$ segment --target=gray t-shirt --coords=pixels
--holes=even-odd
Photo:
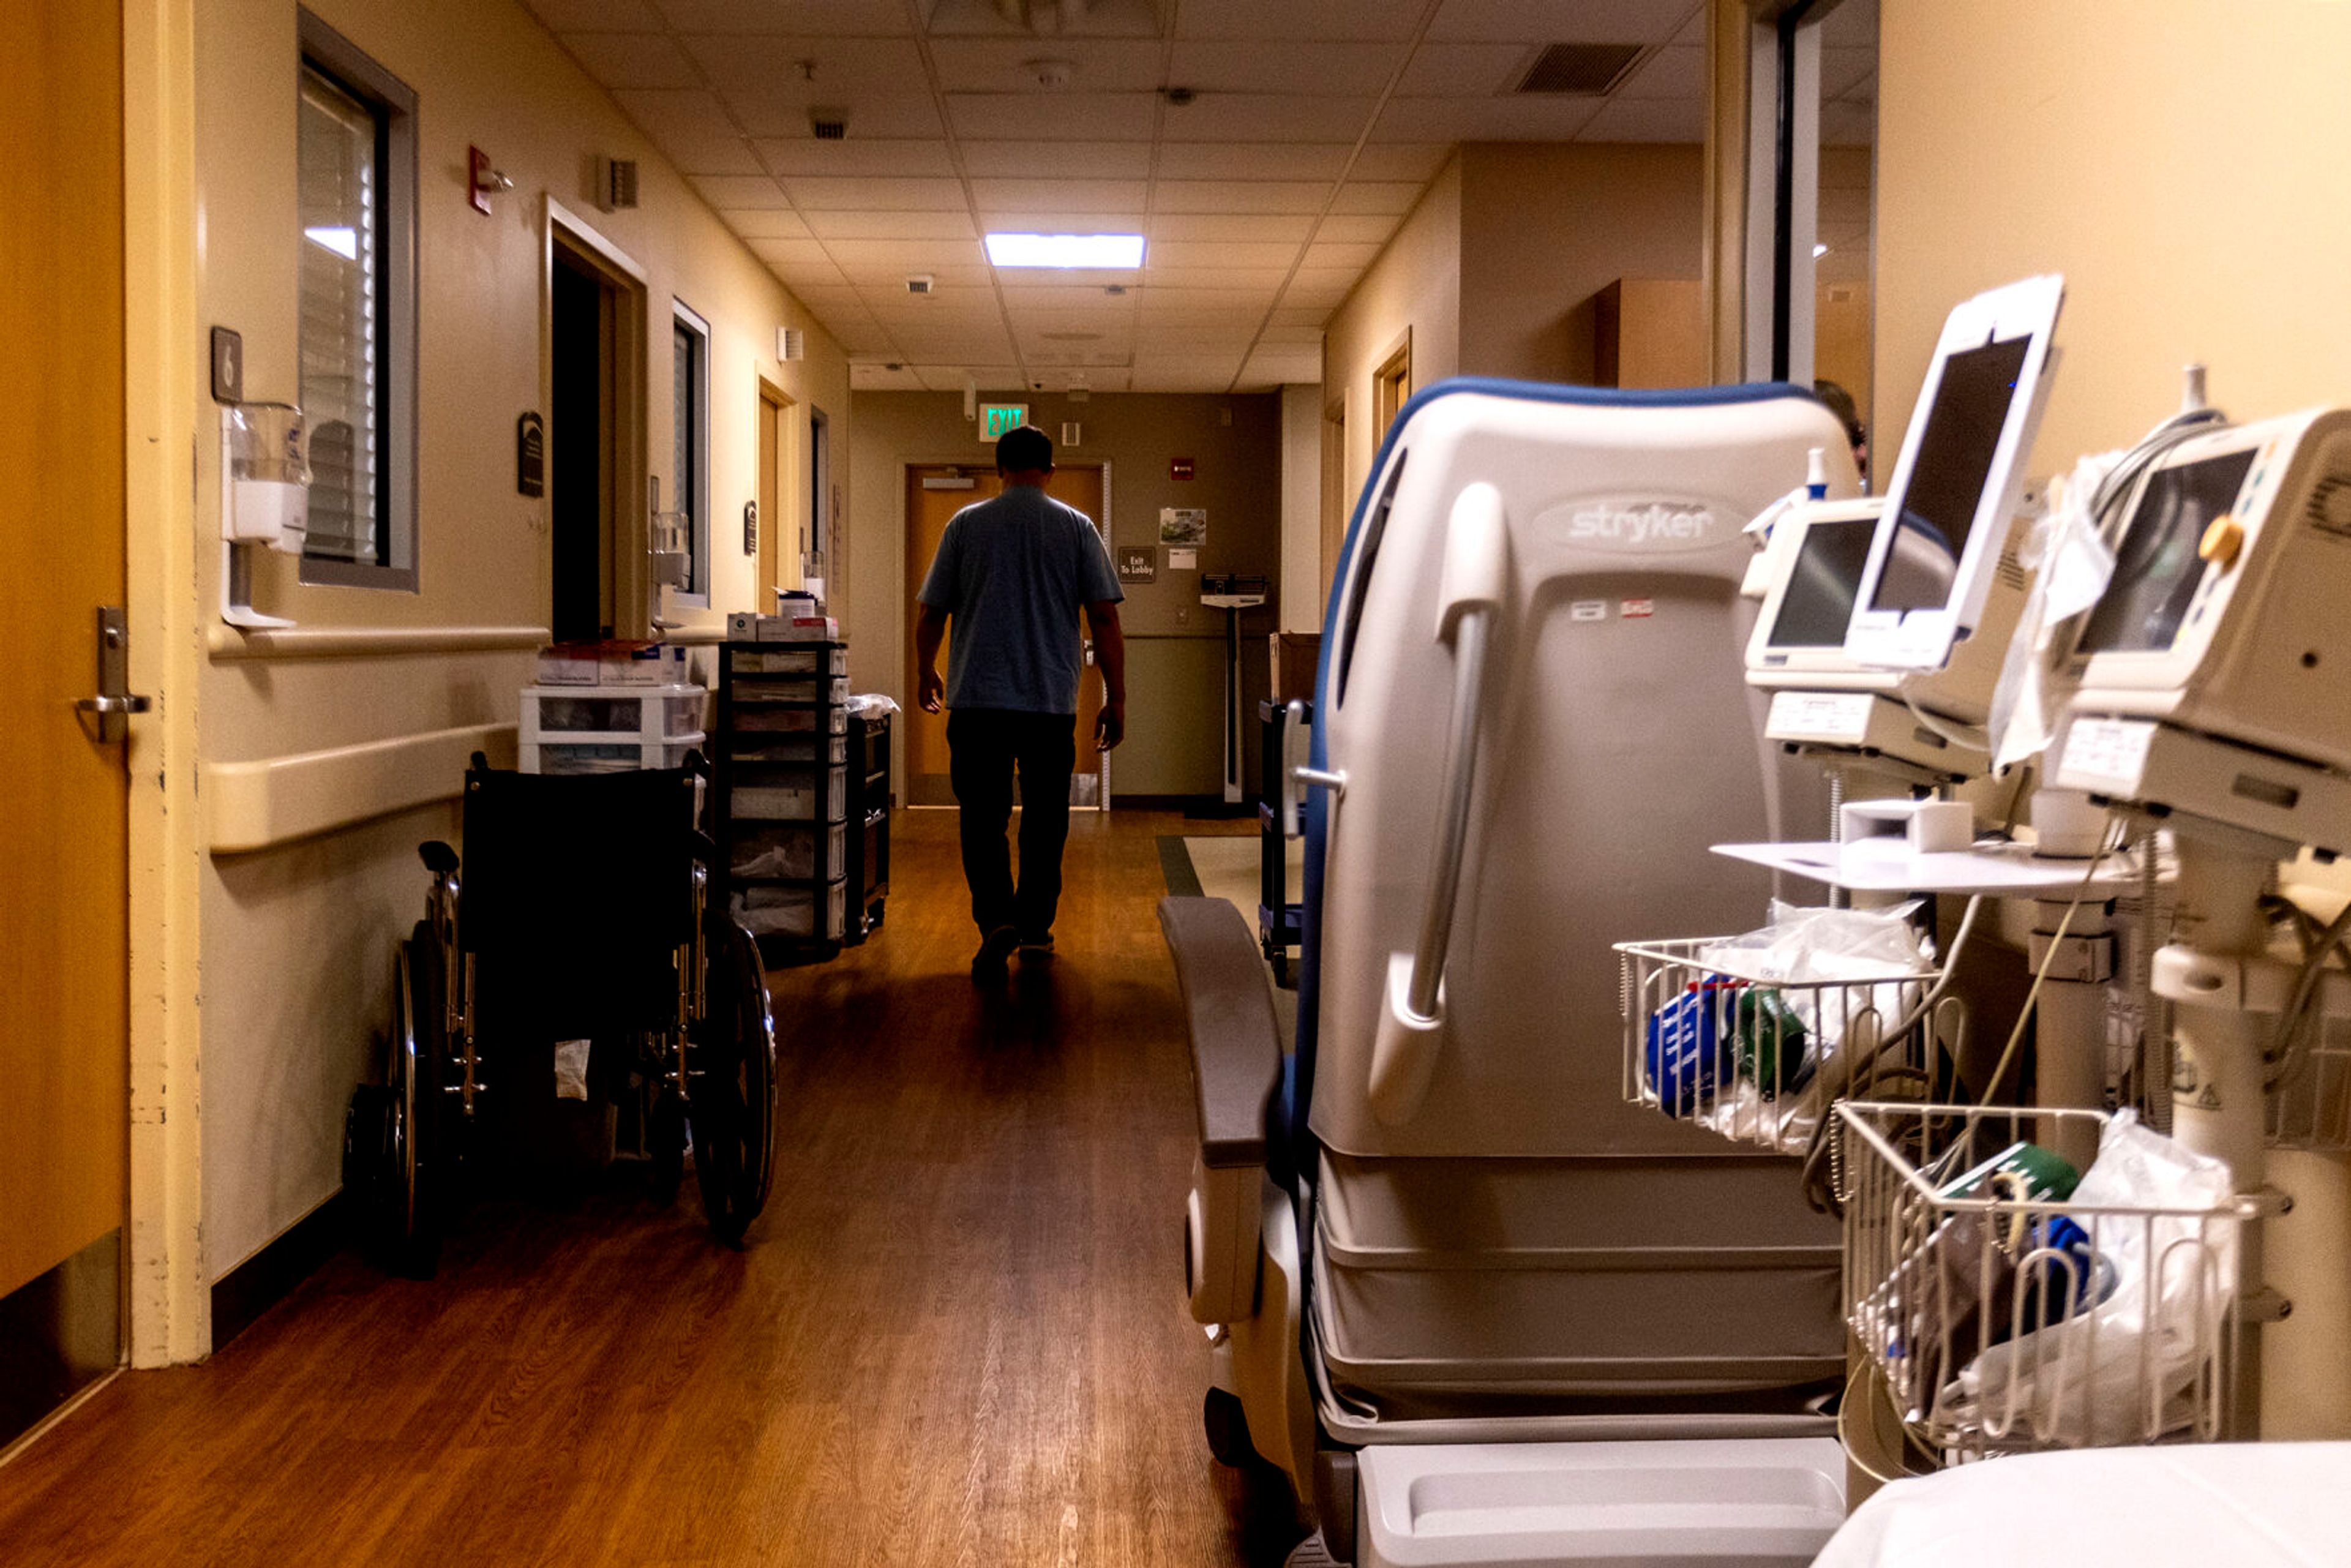
[[[1075,715],[1081,665],[1079,622],[1084,605],[1123,600],[1101,538],[1091,519],[1032,486],[1015,485],[998,497],[965,508],[950,521],[919,594],[920,602],[951,615],[951,633],[946,701],[950,707]]]

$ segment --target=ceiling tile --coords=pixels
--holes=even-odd
[[[1300,247],[1296,243],[1272,241],[1169,241],[1153,245],[1146,258],[1146,279],[1166,268],[1228,269],[1235,267],[1286,268],[1297,259]]]
[[[1708,5],[1701,4],[1693,7],[1689,16],[1671,40],[1674,44],[1704,47],[1708,40]]]
[[[1280,304],[1284,309],[1321,309],[1326,313],[1345,299],[1359,278],[1358,275],[1343,272],[1307,274],[1302,270],[1282,295]]]
[[[713,208],[777,209],[790,206],[782,190],[773,180],[761,176],[706,176],[692,179],[691,184]]]
[[[1656,50],[1613,96],[1621,99],[1682,99],[1703,103],[1707,97],[1706,52],[1702,47],[1677,47]]]
[[[1171,111],[1165,129],[1167,139],[1191,141],[1353,142],[1363,131],[1379,101],[1373,96],[1336,97],[1309,96],[1294,93],[1204,93],[1187,109]]]
[[[1150,238],[1155,245],[1167,241],[1288,241],[1302,244],[1307,238],[1314,220],[1302,214],[1176,214],[1155,215],[1150,224]]]
[[[528,10],[551,32],[603,31],[658,32],[664,28],[664,20],[643,0],[524,0]]]
[[[755,143],[770,172],[783,177],[952,177],[954,170],[945,141],[931,140],[855,140],[819,141],[813,139],[768,138]]]
[[[1301,330],[1320,333],[1328,320],[1328,309],[1301,308],[1285,299],[1282,306],[1272,312],[1269,319],[1269,333]]]
[[[660,33],[590,33],[566,34],[558,40],[598,82],[610,89],[695,89],[704,84],[693,62],[669,36]]]
[[[1018,140],[1039,138],[1040,132],[1078,141],[1145,141],[1152,136],[1158,99],[1149,92],[1109,93],[1065,92],[1050,94],[1008,92],[998,94],[955,93],[947,97],[948,112],[959,136],[978,139]]]
[[[1113,286],[1132,290],[1140,287],[1139,275],[1134,269],[1013,268],[993,273],[996,283],[1008,292],[1029,288],[1092,287],[1098,293]]]
[[[1177,13],[1177,37],[1183,39],[1309,39],[1342,37],[1400,41],[1413,37],[1426,0],[1283,0],[1272,5],[1264,0],[1185,0]]]
[[[784,239],[751,238],[745,241],[753,253],[774,267],[791,269],[805,275],[831,273],[832,277],[825,280],[825,286],[841,286],[844,283],[822,243],[810,239]]]
[[[967,211],[967,204],[961,183],[953,179],[792,177],[782,183],[794,205],[806,211]]]
[[[1312,384],[1320,382],[1322,374],[1322,352],[1319,346],[1289,346],[1260,343],[1240,371],[1237,390],[1256,390],[1285,384]]]
[[[747,240],[761,238],[786,238],[801,239],[810,237],[812,232],[799,214],[784,209],[720,209],[719,216],[737,235]]]
[[[1289,276],[1290,268],[1287,264],[1271,267],[1161,267],[1150,269],[1145,275],[1151,290],[1163,294],[1176,289],[1244,290],[1269,299]]]
[[[1382,248],[1379,245],[1368,243],[1330,243],[1319,241],[1307,247],[1302,264],[1306,267],[1351,267],[1358,271],[1367,267],[1376,258]]]
[[[852,389],[858,392],[921,391],[927,390],[918,372],[902,362],[894,370],[883,363],[853,361],[850,368]]]
[[[1445,0],[1426,37],[1433,41],[1469,40],[1537,43],[1567,42],[1663,43],[1674,35],[1696,7],[1693,0]]]
[[[981,232],[1116,234],[1144,233],[1145,221],[1140,211],[1107,212],[1060,212],[1036,209],[983,210],[980,214]]]
[[[1262,345],[1282,347],[1311,346],[1319,352],[1325,333],[1320,325],[1305,327],[1279,327],[1268,324],[1259,340]],[[1315,312],[1281,311],[1281,315],[1306,314],[1320,315]]]
[[[1155,189],[1155,205],[1157,212],[1212,214],[1238,213],[1320,213],[1332,189],[1328,183],[1312,182],[1210,182],[1161,181]]]
[[[853,318],[867,315],[867,308],[860,291],[853,287],[835,286],[805,286],[793,291],[802,303],[823,319],[836,315]]]
[[[894,341],[887,331],[867,315],[852,313],[836,313],[819,318],[841,343],[844,350],[851,353],[868,352],[891,353],[897,351]]]
[[[902,275],[892,275],[886,280],[858,284],[857,290],[865,307],[883,321],[893,324],[907,323],[933,329],[946,329],[994,330],[1001,326],[1001,312],[985,279],[936,283],[932,293],[921,297],[907,293]]]
[[[944,267],[985,267],[984,254],[976,241],[966,239],[834,239],[824,242],[833,260],[845,270],[854,272],[862,268],[887,267],[899,272],[920,273]]]
[[[1706,114],[1701,99],[1611,99],[1587,124],[1577,139],[1585,141],[1695,143],[1704,141]]]
[[[737,137],[654,137],[657,147],[681,173],[691,175],[763,176],[763,168],[749,144]]]
[[[903,0],[662,0],[662,6],[674,30],[684,34],[710,33],[878,37],[905,36],[911,31]]]
[[[1375,141],[1415,142],[1494,141],[1571,141],[1605,100],[1596,99],[1552,95],[1399,98],[1391,99],[1373,134]]]
[[[1158,177],[1163,180],[1288,180],[1334,181],[1345,168],[1349,147],[1346,143],[1240,141],[1233,142],[1165,142],[1159,147]]]
[[[619,90],[612,95],[628,117],[651,137],[726,137],[740,134],[719,99],[705,90]]]
[[[1271,302],[1273,289],[1242,289],[1224,287],[1174,287],[1162,286],[1145,289],[1138,306],[1138,319],[1165,318],[1171,313],[1243,315],[1266,308]]]
[[[1383,181],[1410,181],[1424,183],[1437,175],[1454,149],[1444,143],[1390,143],[1372,142],[1360,149],[1352,172],[1354,178]]]
[[[1156,37],[1160,29],[1157,0],[1088,0],[1083,5],[1063,9],[1056,18],[1064,36],[1097,37]],[[1029,37],[1029,29],[1006,16],[998,0],[927,0],[928,31],[935,37],[1011,35]]]
[[[1280,49],[1267,49],[1257,40],[1178,42],[1174,49],[1168,80],[1207,94],[1225,92],[1332,95],[1375,95],[1383,91],[1403,57],[1404,49],[1395,42],[1334,41],[1356,37],[1351,32],[1340,32],[1319,38],[1288,41]],[[1171,121],[1190,110],[1171,110]]]
[[[862,94],[847,106],[834,100],[813,100],[816,107],[845,109],[849,140],[936,139],[945,133],[934,99],[926,93],[901,93]],[[810,127],[811,99],[789,84],[771,83],[721,93],[726,106],[740,122],[743,132],[754,137],[814,140]]]
[[[924,79],[921,54],[913,38],[817,39],[802,37],[737,37],[700,35],[684,37],[684,47],[707,75],[710,83],[722,90],[761,90],[789,95],[801,104],[854,108],[860,94],[903,92]],[[814,77],[804,77],[803,66],[811,64]]]
[[[1332,205],[1332,213],[1357,214],[1402,214],[1409,212],[1418,200],[1424,187],[1414,183],[1377,182],[1351,182],[1340,189]]]
[[[810,233],[829,240],[971,240],[977,237],[967,214],[949,212],[843,212],[819,210],[809,213],[805,221]]]
[[[1039,92],[1040,96],[1061,92],[1155,92],[1161,85],[1161,46],[1156,40],[1123,40],[1036,37],[1023,39],[937,38],[931,45],[944,90],[951,92]],[[1049,61],[1066,67],[1069,74],[1062,89],[1040,89],[1029,64]]]
[[[972,181],[972,199],[981,209],[994,213],[1050,212],[1061,214],[1139,212],[1145,204],[1146,186],[1143,181],[1092,181],[1068,179],[988,179]]]
[[[1005,275],[1005,307],[1018,314],[1040,309],[1079,309],[1096,308],[1131,313],[1138,290],[1124,296],[1109,296],[1099,287],[1066,284],[1040,284],[1015,287],[1016,275]]]
[[[1534,46],[1521,43],[1428,44],[1416,51],[1396,90],[1402,96],[1478,96],[1507,91],[1520,79],[1539,51]]]
[[[1382,244],[1392,235],[1401,221],[1398,214],[1334,214],[1323,218],[1313,237],[1319,242]]]
[[[1147,141],[1078,141],[964,140],[961,144],[966,171],[974,177],[1031,179],[1144,179],[1151,172],[1151,147]]]
[[[929,264],[912,267],[879,260],[862,260],[841,263],[851,282],[870,295],[872,303],[921,305],[937,302],[940,294],[952,298],[959,291],[983,291],[992,299],[992,270],[983,266]],[[904,287],[906,277],[918,273],[930,276],[938,293],[926,301],[906,294]]]

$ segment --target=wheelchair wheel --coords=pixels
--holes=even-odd
[[[384,1085],[363,1087],[355,1096],[346,1124],[345,1178],[358,1200],[370,1240],[393,1271],[417,1278],[430,1278],[436,1270],[448,1164],[454,1155],[445,1127],[446,1023],[441,946],[427,923],[421,922],[396,951],[390,1057]]]
[[[767,1202],[774,1168],[776,1059],[768,998],[755,938],[740,925],[726,921],[712,932],[705,1016],[692,1036],[694,1076],[687,1109],[698,1184],[713,1234],[730,1245],[737,1244]]]

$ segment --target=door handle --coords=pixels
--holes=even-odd
[[[152,698],[128,692],[128,642],[127,613],[122,606],[99,606],[96,612],[98,638],[98,695],[75,701],[77,712],[95,716],[96,739],[110,744],[127,738],[129,716],[151,711]]]

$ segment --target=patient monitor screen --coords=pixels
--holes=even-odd
[[[1773,649],[1834,648],[1843,645],[1876,526],[1874,516],[1849,519],[1814,521],[1809,525],[1791,572],[1769,640]]]
[[[1872,598],[1873,611],[1940,610],[1947,604],[2012,402],[2032,339],[2021,336],[1949,354],[1898,507],[1899,521]]]
[[[2201,578],[2200,542],[2211,520],[2232,508],[2256,454],[2248,449],[2155,471],[2147,481],[2124,535],[2111,582],[2085,625],[2077,648],[2080,653],[2168,652]]]

